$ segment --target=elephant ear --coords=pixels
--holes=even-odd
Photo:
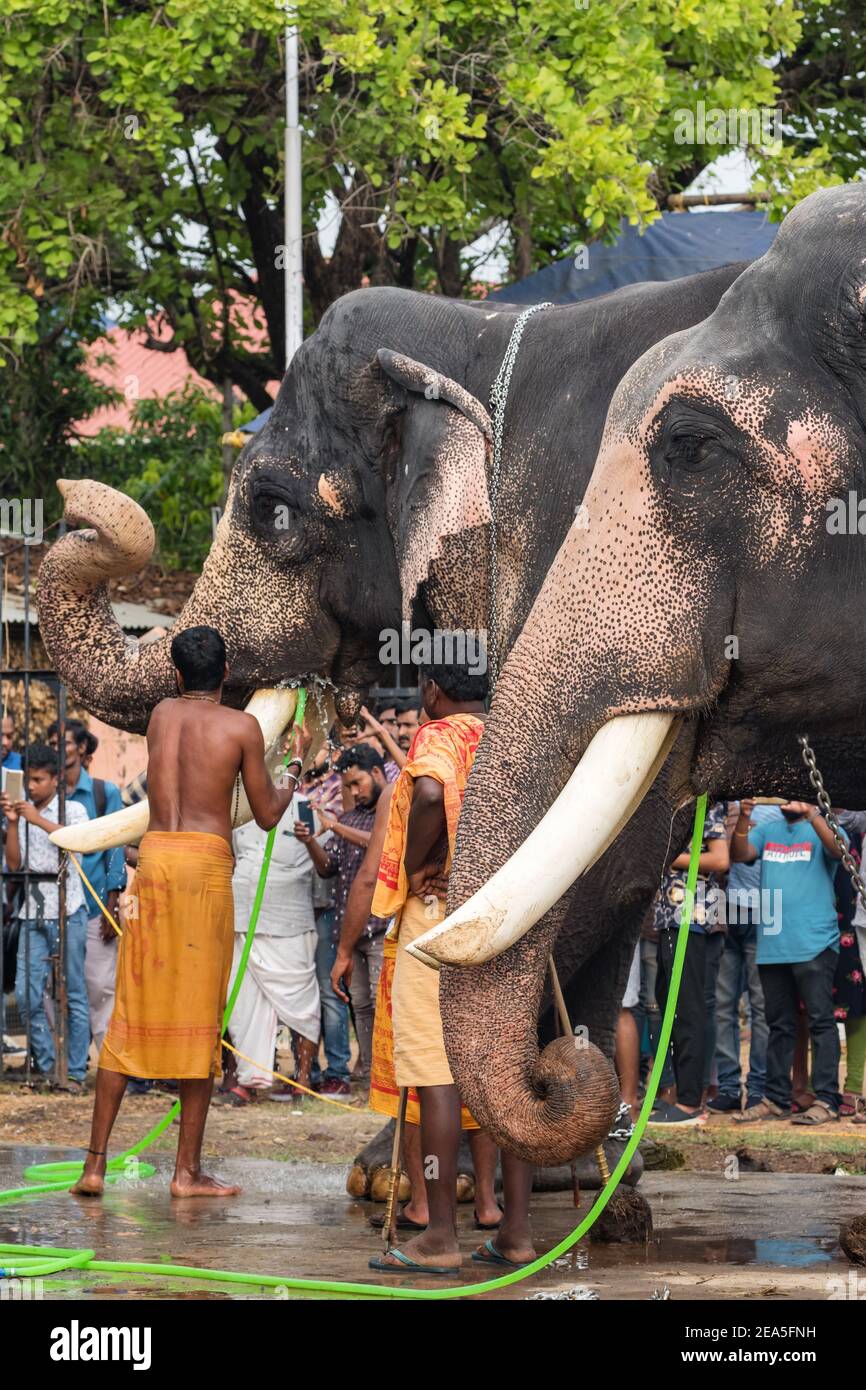
[[[452,589],[466,573],[463,561],[469,547],[478,561],[481,531],[492,519],[487,477],[487,461],[492,442],[492,425],[486,408],[461,385],[428,366],[396,352],[381,348],[376,358],[398,416],[397,449],[388,486],[389,519],[398,559],[405,620],[411,618],[414,600],[426,585],[435,587],[435,600],[427,605],[439,625],[469,626],[478,613],[480,576],[475,568],[471,595]]]

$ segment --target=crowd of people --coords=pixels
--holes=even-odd
[[[800,1126],[818,1126],[842,1118],[865,1124],[864,1061],[866,1054],[866,908],[857,898],[849,874],[840,867],[842,842],[858,864],[866,813],[837,811],[838,837],[818,807],[804,802],[765,798],[710,805],[705,821],[696,895],[671,1041],[651,1122],[667,1126],[703,1125],[711,1113],[727,1114],[738,1124],[787,1119]],[[665,872],[655,901],[642,927],[621,1012],[617,1038],[617,1064],[624,1099],[636,1113],[642,1082],[654,1056],[669,987],[689,861],[688,852],[676,855]],[[748,1062],[741,1066],[741,1026],[748,1027]],[[846,1043],[844,1082],[840,1085],[841,1033]]]
[[[333,731],[330,747],[321,751],[278,826],[252,950],[236,1004],[230,1039],[238,1050],[273,1068],[278,1027],[290,1029],[298,1080],[307,1090],[349,1097],[353,1082],[368,1084],[374,1013],[386,923],[370,916],[333,985],[332,976],[348,894],[369,840],[378,792],[395,781],[419,722],[418,701],[389,699],[363,711],[357,725]],[[67,719],[62,757],[56,720],[29,749],[27,785],[16,801],[1,793],[4,867],[9,873],[4,900],[4,991],[14,985],[18,1014],[30,1040],[31,1077],[34,1084],[52,1086],[55,1067],[52,971],[59,949],[59,854],[48,838],[60,822],[58,787],[65,783],[65,825],[110,814],[146,793],[146,782],[124,789],[87,771],[99,741],[81,720]],[[134,883],[136,850],[112,849],[82,856],[83,879],[69,862],[65,872],[67,1047],[68,1089],[75,1094],[83,1089],[91,1045],[100,1050],[114,1003],[118,935],[99,903],[117,920],[120,902]],[[268,835],[252,820],[233,832],[236,945],[232,973],[238,968]],[[232,1105],[247,1105],[266,1092],[271,1100],[299,1100],[298,1088],[273,1084],[272,1073],[226,1052],[226,1080],[219,1097]],[[2,769],[20,772],[23,764],[13,717],[7,712],[2,721]],[[7,1062],[21,1058],[24,1048],[7,1035],[2,1046]],[[127,1088],[135,1095],[150,1090],[152,1079],[134,1078]],[[350,1020],[357,1038],[357,1058],[351,1071]],[[354,979],[351,999],[341,985],[342,974]],[[21,875],[26,867],[32,876],[26,898]],[[319,1067],[320,1040],[326,1065]]]

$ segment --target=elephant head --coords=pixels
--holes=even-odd
[[[531,1161],[552,1164],[574,1156],[594,1101],[581,1090],[578,1057],[569,1084],[536,1045],[536,1022],[547,963],[564,910],[552,904],[617,841],[663,764],[672,808],[706,789],[721,797],[766,790],[803,795],[792,779],[797,736],[806,726],[830,748],[862,728],[866,697],[866,549],[859,530],[832,525],[842,499],[865,493],[866,457],[866,186],[858,184],[814,194],[788,215],[770,252],[739,276],[707,320],[652,347],[624,377],[614,395],[587,494],[502,672],[466,796],[449,895],[450,916],[410,949],[443,966],[440,990],[447,1051],[464,1101],[494,1137]],[[832,789],[838,804],[858,805],[849,775],[838,761]],[[784,787],[754,784],[775,761]],[[616,868],[627,882],[634,866],[623,857]]]
[[[339,300],[294,358],[266,426],[239,455],[213,546],[174,631],[203,622],[219,629],[226,640],[230,672],[225,698],[240,705],[258,688],[317,674],[336,686],[338,712],[353,713],[365,688],[379,676],[383,630],[396,628],[416,604],[454,612],[455,624],[483,603],[484,535],[489,516],[486,464],[490,425],[484,406],[443,372],[404,353],[389,291],[362,291]],[[145,730],[153,704],[175,691],[167,638],[142,647],[128,642],[112,616],[107,583],[141,568],[150,557],[155,535],[143,510],[129,498],[97,482],[61,481],[68,521],[81,528],[53,545],[40,571],[40,622],[47,649],[75,698],[102,719],[135,732]]]

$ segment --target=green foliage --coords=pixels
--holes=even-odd
[[[622,218],[644,225],[654,219],[668,192],[683,187],[725,147],[677,143],[677,113],[703,103],[728,109],[773,106],[783,93],[792,138],[758,157],[776,214],[813,186],[856,174],[862,143],[862,55],[855,1],[830,5],[803,0],[563,0],[299,0],[304,171],[305,279],[310,327],[335,296],[363,282],[425,285],[460,294],[475,276],[471,244],[493,229],[503,229],[515,271],[524,272],[594,236],[614,236]],[[0,338],[13,352],[38,340],[40,302],[85,314],[114,298],[130,326],[166,322],[198,371],[220,385],[228,375],[261,409],[282,357],[282,11],[269,0],[0,0]],[[334,256],[323,258],[314,232],[327,208],[343,211]],[[225,312],[238,295],[259,302],[264,338]]]
[[[77,451],[77,475],[96,478],[130,495],[143,506],[156,527],[158,542],[157,559],[165,569],[199,569],[210,545],[212,532],[211,507],[222,504],[224,481],[220,451],[222,428],[221,406],[194,386],[162,398],[144,399],[135,404],[129,429],[105,428],[81,443]],[[235,427],[256,413],[248,407],[236,412]]]

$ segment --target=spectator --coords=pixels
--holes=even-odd
[[[640,1061],[640,1038],[634,1011],[640,1003],[640,941],[634,947],[627,983],[617,1023],[615,1047],[615,1065],[619,1082],[622,1101],[629,1108],[631,1122],[636,1121],[638,1112],[638,1092]]]
[[[366,707],[362,707],[362,733],[361,740],[377,747],[384,760],[387,781],[394,781],[405,762],[405,754],[396,739],[396,734],[369,712]],[[393,726],[396,731],[396,714]]]
[[[838,1119],[840,1101],[838,1078],[840,1049],[833,1004],[833,982],[839,951],[839,936],[834,894],[835,871],[840,857],[831,829],[815,805],[791,801],[780,807],[784,820],[752,823],[753,801],[743,800],[730,852],[735,863],[760,861],[762,914],[757,943],[757,957],[769,1031],[765,1099],[738,1118],[740,1122],[789,1116],[791,1109],[791,1073],[794,1054],[798,996],[805,1005],[812,1045],[814,1103],[791,1122],[812,1126]]]
[[[413,739],[420,725],[419,703],[417,699],[413,701],[403,701],[398,704],[396,713],[397,729],[397,741],[404,754],[408,754]]]
[[[761,918],[761,873],[759,863],[733,862],[729,870],[726,897],[727,934],[719,967],[716,995],[716,1051],[719,1093],[708,1103],[708,1110],[719,1113],[752,1109],[764,1099],[768,1032],[762,987],[757,962],[758,929]],[[748,992],[750,1017],[749,1068],[743,1104],[740,1051],[739,1007],[744,981]],[[755,825],[783,820],[777,806],[754,806],[752,820]]]
[[[849,1116],[852,1123],[866,1124],[866,1088],[863,1083],[866,1066],[866,911],[854,889],[852,881],[847,875],[837,875],[837,894],[842,912],[839,966],[837,970],[835,998],[837,1015],[842,1011],[846,1035],[846,1074],[841,1114]],[[840,822],[852,836],[860,837],[860,864],[862,873],[862,847],[866,834],[866,812],[845,812],[839,814]]]
[[[323,1074],[317,1056],[314,1060],[311,1075],[312,1089],[328,1088],[328,1094],[334,1089],[344,1095],[349,1086],[350,1041],[348,1005],[335,994],[331,984],[330,975],[336,953],[335,914],[335,881],[314,875],[313,898],[317,935],[316,969],[321,1003],[322,1031],[326,1068]],[[313,770],[316,775],[316,783],[309,788],[309,799],[317,818],[317,833],[321,833],[327,820],[332,820],[341,815],[345,809],[341,775],[331,764],[329,751],[323,748],[314,760]]]
[[[59,888],[53,878],[33,881],[18,913],[21,929],[16,976],[16,994],[20,1013],[29,1019],[31,1047],[38,1079],[50,1080],[55,1064],[54,1041],[46,1019],[43,998],[53,957],[59,950]],[[58,875],[60,866],[59,850],[49,841],[49,835],[59,828],[57,751],[37,742],[28,749],[28,800],[11,803],[4,793],[0,801],[8,822],[6,849],[8,866],[12,872],[24,869],[41,874]],[[85,958],[87,939],[87,916],[80,879],[70,863],[66,870],[66,949],[67,1045],[69,1089],[77,1093],[83,1089],[90,1038],[89,1014],[85,978]],[[83,807],[71,801],[65,807],[65,825],[86,821],[87,815]],[[21,821],[28,823],[22,831]]]
[[[21,755],[14,749],[15,733],[14,720],[12,715],[5,713],[2,718],[2,755],[2,768],[10,770],[20,770],[22,766]]]
[[[392,739],[396,741],[398,732],[397,721],[397,708],[395,699],[382,699],[377,704],[374,712],[379,723],[388,732]]]
[[[652,1114],[652,1123],[668,1125],[695,1125],[704,1123],[705,1113],[702,1107],[704,1091],[707,1029],[706,1006],[707,942],[719,893],[718,876],[725,873],[730,862],[725,829],[725,804],[719,801],[708,808],[700,857],[695,906],[689,926],[689,937],[672,1036],[674,1073],[676,1081],[676,1103],[660,1101]],[[655,924],[659,928],[657,998],[660,1009],[664,1010],[669,990],[680,914],[685,895],[690,854],[684,851],[674,859],[664,878],[656,901]]]
[[[97,1050],[101,1048],[114,1005],[118,942],[118,937],[110,922],[103,914],[94,895],[98,896],[117,921],[118,899],[126,884],[126,867],[123,847],[82,855],[82,866],[94,892],[85,887],[84,892],[88,920],[85,974],[92,1034]],[[65,732],[65,776],[67,801],[80,804],[90,820],[121,810],[123,805],[120,790],[114,783],[92,777],[82,764],[82,750],[88,746],[86,728],[78,721],[68,720]],[[49,745],[57,749],[60,726],[55,722],[48,729]]]
[[[326,827],[334,832],[327,848],[317,843],[303,823],[296,822],[295,834],[306,846],[320,877],[336,877],[334,935],[339,941],[347,902],[353,881],[363,859],[375,818],[376,804],[386,785],[383,761],[375,751],[360,743],[342,753],[337,765],[345,786],[354,798],[354,808],[342,814],[336,822],[325,819]],[[388,922],[371,915],[353,950],[353,992],[354,1018],[359,1050],[358,1063],[353,1074],[356,1079],[369,1079],[375,1001],[382,964],[383,938]],[[323,1094],[344,1094],[342,1088],[323,1086]],[[333,989],[333,962],[330,982]]]
[[[293,1031],[297,1058],[296,1080],[309,1089],[312,1065],[320,1037],[320,999],[316,973],[317,932],[313,906],[313,865],[292,832],[299,806],[297,795],[276,827],[269,873],[246,970],[231,1019],[232,1040],[239,1051],[258,1061],[270,1063],[274,1057],[278,1020]],[[253,820],[232,833],[236,862],[232,883],[235,915],[232,981],[238,970],[269,836]],[[240,1057],[236,1057],[236,1084],[222,1093],[224,1102],[244,1106],[272,1084],[273,1076]],[[275,1094],[298,1099],[303,1095],[290,1086]]]

